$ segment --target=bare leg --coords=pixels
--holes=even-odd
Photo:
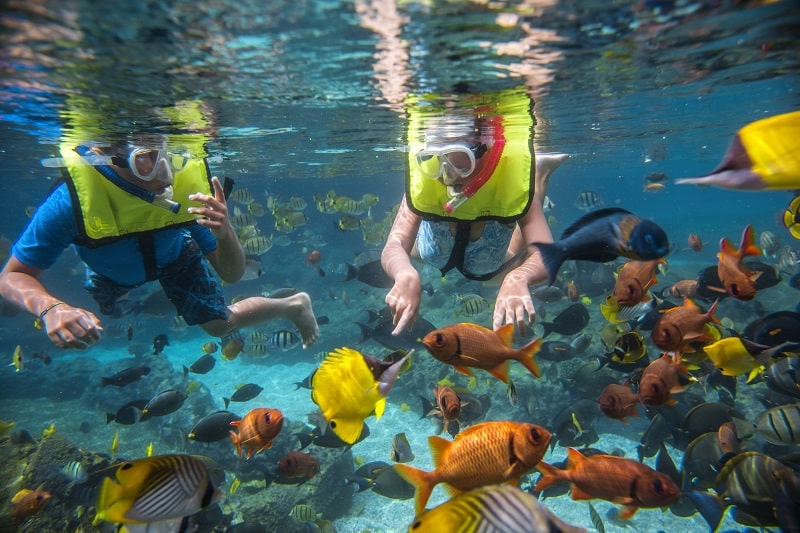
[[[535,185],[534,200],[542,206],[547,192],[550,177],[553,171],[557,169],[565,160],[569,158],[569,154],[536,154],[535,159],[536,168],[535,171]]]
[[[214,320],[202,325],[203,329],[210,334],[219,337],[228,335],[241,328],[255,326],[279,318],[287,319],[293,322],[300,334],[304,348],[313,345],[319,336],[319,329],[313,311],[310,298],[307,293],[302,292],[286,298],[276,299],[258,296],[247,298],[229,306],[230,315],[228,320]]]

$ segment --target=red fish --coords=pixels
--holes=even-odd
[[[667,353],[652,362],[644,369],[639,386],[639,399],[643,404],[655,406],[676,404],[676,401],[671,394],[683,391],[685,387],[691,380],[687,370],[682,363],[674,361]]]
[[[231,440],[235,446],[240,457],[242,456],[242,447],[247,448],[247,459],[266,448],[270,448],[274,439],[281,432],[283,421],[283,415],[278,409],[268,408],[255,408],[248,413],[241,420],[230,422],[231,426],[238,427],[238,434],[233,431],[229,431]]]
[[[452,388],[445,385],[439,385],[433,389],[433,393],[436,400],[436,404],[438,408],[438,412],[441,414],[444,428],[449,428],[449,424],[454,421],[457,422],[461,409],[461,402],[459,397]]]
[[[690,233],[688,237],[688,245],[690,249],[696,252],[701,252],[703,247],[703,242],[699,236],[694,233]]]
[[[642,261],[629,261],[625,263],[619,273],[614,289],[613,294],[620,306],[630,307],[638,304],[648,298],[647,293],[648,289],[657,282],[655,272],[659,265],[666,262],[662,259],[658,260]]]
[[[699,285],[698,280],[681,280],[673,284],[669,289],[670,296],[681,298],[696,298]]]
[[[45,491],[22,489],[16,493],[12,500],[13,507],[11,513],[12,517],[17,521],[21,521],[30,516],[38,512],[51,498],[51,494]]]
[[[464,430],[452,441],[436,436],[429,437],[435,470],[428,472],[403,464],[393,465],[397,472],[416,488],[415,510],[417,515],[422,513],[434,487],[439,483],[446,483],[451,493],[459,493],[487,485],[505,483],[517,485],[520,478],[534,468],[546,452],[552,436],[548,430],[535,424],[507,421],[493,421],[478,424]]]
[[[539,491],[563,481],[571,482],[572,500],[599,498],[625,506],[619,518],[627,519],[632,517],[639,508],[652,508],[666,506],[678,499],[681,494],[679,487],[665,474],[656,471],[638,461],[609,455],[595,455],[586,457],[574,448],[568,448],[567,470],[561,470],[541,461],[536,467],[542,472],[542,476],[534,489]]]
[[[636,405],[639,399],[636,393],[626,384],[609,384],[600,394],[598,402],[600,409],[607,417],[620,420],[627,424],[626,416],[637,416]]]
[[[651,333],[652,339],[656,346],[665,351],[693,352],[696,348],[692,344],[696,342],[703,342],[716,340],[708,330],[708,322],[720,323],[713,314],[717,306],[717,300],[713,303],[706,313],[702,313],[699,307],[689,298],[685,298],[683,306],[668,309],[660,316],[655,324]]]
[[[507,324],[496,331],[471,323],[459,323],[432,331],[423,338],[422,342],[433,356],[444,363],[454,366],[456,370],[467,375],[473,375],[469,368],[482,368],[505,383],[508,383],[509,360],[517,360],[527,368],[535,377],[539,377],[540,373],[538,366],[533,358],[540,348],[541,339],[536,339],[519,349],[513,349],[514,324]]]
[[[281,475],[287,478],[312,478],[315,473],[320,471],[320,466],[318,461],[309,453],[305,453],[296,451],[286,453],[278,462],[278,469]]]
[[[752,226],[748,225],[743,232],[739,250],[727,238],[723,238],[720,243],[721,251],[717,254],[718,260],[718,274],[726,292],[731,296],[740,300],[750,300],[754,298],[756,293],[755,282],[762,272],[751,272],[743,263],[743,259],[748,256],[759,256],[763,252],[755,243],[755,234]]]

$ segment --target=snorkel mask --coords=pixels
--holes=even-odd
[[[417,153],[415,160],[421,174],[427,178],[439,180],[446,186],[450,199],[442,206],[447,213],[452,213],[478,191],[491,177],[502,155],[505,142],[501,117],[491,117],[485,120],[487,130],[481,137],[491,137],[491,148],[481,138],[470,145],[463,142],[439,143],[429,143]],[[476,175],[459,192],[455,188],[456,182],[473,174],[477,166],[477,160],[485,156],[488,157],[481,171]]]
[[[130,146],[126,155],[104,155],[95,153],[92,149],[90,144],[83,144],[74,148],[84,163],[92,166],[107,179],[123,190],[147,202],[175,213],[179,212],[181,204],[172,200],[174,173],[184,169],[191,159],[190,154],[182,154],[172,153],[163,148],[158,149]],[[119,174],[111,165],[123,168],[128,168],[139,179],[146,182],[152,181],[157,178],[169,184],[162,192],[157,194],[142,188],[122,178]],[[67,166],[62,158],[50,158],[41,161],[44,167],[56,167]],[[163,164],[164,172],[159,172]]]

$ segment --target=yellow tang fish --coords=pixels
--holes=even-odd
[[[678,179],[677,184],[714,185],[725,188],[744,190],[763,190],[796,189],[800,188],[800,110],[752,122],[739,130],[733,139],[721,163],[710,174],[701,177]]]
[[[115,428],[114,433],[110,447],[110,450],[113,456],[116,452],[118,448],[119,442],[119,432],[118,428]]]
[[[329,353],[313,376],[311,383],[312,389],[312,400],[319,406],[326,421],[329,422],[335,434],[346,443],[353,444],[357,440],[363,429],[364,420],[374,412],[377,419],[381,418],[386,406],[386,396],[395,382],[401,368],[411,352],[382,372],[380,376],[375,376],[360,352],[343,346]]]
[[[146,448],[146,452],[145,450],[146,457],[151,457],[153,454],[154,450],[154,446],[152,441],[151,440]]]
[[[717,341],[702,348],[702,352],[706,354],[713,363],[715,367],[719,369],[723,375],[735,377],[748,374],[748,382],[752,381],[756,376],[763,372],[765,368],[748,350],[740,337],[729,337]]]
[[[20,372],[24,367],[24,363],[23,358],[24,356],[20,345],[17,345],[13,353],[12,360],[12,364],[15,368],[16,372]]]

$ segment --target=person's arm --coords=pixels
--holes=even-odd
[[[528,248],[528,255],[526,259],[521,265],[507,273],[502,283],[496,300],[493,318],[493,328],[497,329],[505,323],[516,323],[519,331],[523,331],[526,324],[532,324],[535,320],[535,311],[530,293],[529,286],[546,280],[548,276],[538,249],[533,247],[528,247],[529,242],[553,242],[552,235],[540,204],[534,201],[526,215],[518,223],[522,239],[516,245],[516,249],[521,250],[523,246]]]
[[[209,229],[217,240],[217,249],[206,255],[215,270],[222,280],[228,283],[235,283],[244,275],[246,258],[243,249],[229,218],[226,201],[221,183],[217,177],[212,177],[212,183],[214,190],[214,197],[199,193],[191,194],[188,199],[202,203],[203,207],[192,207],[188,209],[189,212],[197,215],[197,223]]]
[[[41,318],[48,336],[53,344],[61,348],[76,348],[83,349],[100,339],[102,331],[99,319],[92,313],[86,310],[72,306],[50,294],[40,281],[41,270],[26,265],[13,255],[0,273],[0,295],[5,300],[10,302],[36,316]]]
[[[419,274],[412,264],[410,254],[414,244],[420,223],[420,217],[413,213],[409,207],[404,196],[400,204],[396,217],[388,236],[381,257],[381,263],[384,270],[394,281],[394,285],[385,298],[385,302],[391,310],[395,327],[392,334],[396,335],[406,328],[410,330],[418,314],[421,296],[421,283]]]

